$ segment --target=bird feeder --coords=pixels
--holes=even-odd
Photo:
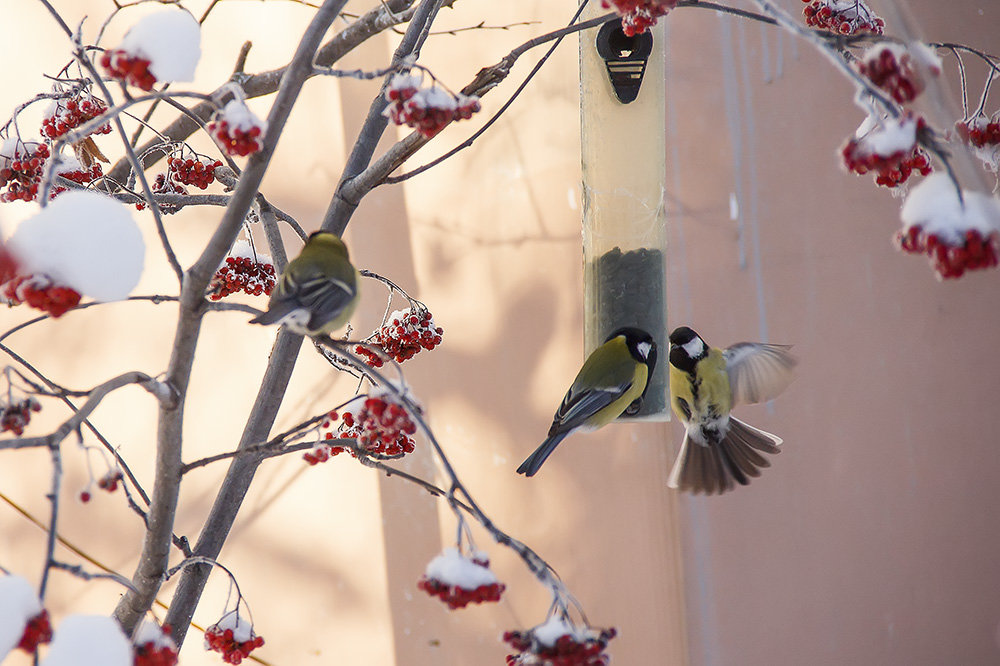
[[[625,35],[617,18],[598,29],[582,32],[580,45],[581,91],[581,146],[582,150],[585,352],[589,355],[613,330],[627,325],[650,332],[658,347],[658,360],[641,408],[631,419],[667,420],[667,342],[665,260],[666,238],[664,207],[665,157],[664,33],[661,25],[633,38]],[[590,16],[598,14],[599,3],[591,3]]]

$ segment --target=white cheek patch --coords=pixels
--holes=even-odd
[[[652,345],[648,342],[639,342],[636,346],[638,352],[642,359],[647,359],[651,349]]]
[[[689,357],[693,359],[698,358],[704,353],[704,345],[701,339],[696,337],[681,347]]]

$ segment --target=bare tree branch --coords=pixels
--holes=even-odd
[[[231,246],[253,201],[288,116],[303,84],[312,75],[315,55],[324,34],[345,4],[347,0],[326,0],[308,26],[284,75],[269,116],[263,149],[252,157],[241,177],[225,215],[201,256],[188,272],[181,298],[181,315],[175,347],[184,348],[184,356],[179,362],[185,393],[194,354],[204,294],[208,281]],[[278,334],[269,364],[238,448],[242,448],[263,440],[271,427],[284,394],[302,341],[302,337],[282,330]],[[194,555],[215,559],[220,552],[259,463],[258,456],[242,456],[234,459],[194,549]],[[116,614],[125,627],[131,629],[151,603],[166,564],[164,543],[166,532],[162,527],[148,559],[145,552],[137,576],[144,574],[142,584],[134,579],[138,587],[150,590],[140,599],[123,599]],[[185,569],[165,620],[174,628],[174,640],[181,645],[210,569],[202,565]],[[182,463],[180,453],[182,415],[174,414],[169,417],[171,428],[157,448],[171,448],[169,460],[164,461],[164,481],[179,486]],[[168,497],[163,518],[172,517],[177,497],[176,487]],[[158,464],[157,486],[162,472]],[[154,533],[153,521],[147,535]]]
[[[0,441],[0,450],[39,447],[55,447],[70,434],[79,428],[83,422],[99,405],[104,398],[113,391],[131,384],[138,384],[158,399],[162,405],[176,405],[176,396],[162,383],[142,372],[132,371],[118,376],[99,385],[87,392],[89,397],[76,411],[53,432],[46,436],[7,439]]]
[[[325,214],[321,228],[342,235],[361,198],[365,194],[346,190],[345,185],[351,182],[356,176],[367,168],[389,121],[383,114],[387,104],[384,95],[387,79],[373,100],[364,123],[345,166],[340,180]],[[423,0],[412,17],[400,44],[394,54],[389,68],[394,68],[408,60],[416,60],[435,17],[443,4],[443,0]]]

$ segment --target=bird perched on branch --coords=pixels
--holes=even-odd
[[[346,246],[338,236],[329,232],[319,231],[310,235],[299,255],[288,263],[270,297],[267,311],[250,320],[250,322],[265,325],[280,323],[298,333],[311,336],[327,334],[342,327],[352,315],[359,299],[358,272],[350,262]]]
[[[708,346],[696,332],[687,327],[678,327],[669,336],[669,380],[672,408],[686,429],[680,451],[669,478],[668,486],[695,493],[720,494],[735,488],[735,484],[746,485],[771,463],[763,454],[780,453],[781,438],[753,427],[731,416],[730,411],[735,404],[762,402],[776,397],[791,381],[796,360],[789,352],[789,346],[742,342],[722,350]]]
[[[571,433],[592,431],[609,423],[623,414],[635,414],[639,409],[648,385],[648,380],[655,367],[657,350],[652,337],[644,331],[628,327],[615,330],[587,359],[566,394],[554,417],[546,440],[518,467],[517,472],[530,477],[534,475],[560,442]]]

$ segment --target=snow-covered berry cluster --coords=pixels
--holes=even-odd
[[[144,621],[137,630],[133,639],[134,651],[133,666],[175,666],[178,662],[177,647],[171,636],[170,625],[157,626],[154,622]]]
[[[340,425],[334,430],[333,423],[339,418],[336,411],[330,412],[322,425],[322,429],[328,429],[314,447],[302,457],[311,465],[321,463],[346,450],[353,456],[357,456],[355,449],[336,445],[336,439],[355,439],[358,447],[368,455],[381,458],[397,458],[412,452],[416,446],[412,436],[416,433],[416,425],[404,406],[400,404],[395,394],[389,390],[378,388],[346,408],[340,418]]]
[[[508,631],[503,634],[503,640],[519,653],[506,656],[507,666],[608,666],[611,657],[604,652],[609,642],[617,633],[615,629],[579,628],[572,626],[567,620],[553,616],[545,623],[527,631]]]
[[[6,188],[0,195],[0,201],[9,202],[17,200],[32,201],[36,198],[46,162],[50,155],[49,147],[43,143],[29,141],[25,142],[13,138],[5,141],[0,151],[0,188]]]
[[[602,0],[602,7],[611,8],[621,16],[622,31],[629,37],[643,33],[657,23],[657,19],[665,15],[678,4],[679,0]]]
[[[9,403],[0,398],[0,432],[10,432],[17,436],[21,436],[26,426],[30,423],[31,413],[41,411],[41,403],[29,396],[19,400],[13,400]]]
[[[442,342],[443,328],[436,326],[429,310],[418,306],[412,306],[404,310],[398,310],[391,313],[384,324],[363,344],[356,346],[355,352],[374,368],[384,366],[384,358],[380,352],[399,363],[406,361],[422,350],[432,350]]]
[[[253,296],[270,295],[276,283],[275,269],[271,258],[267,255],[256,253],[248,241],[240,240],[235,245],[213,277],[209,287],[209,298],[216,301],[235,293],[242,292]]]
[[[489,568],[489,560],[484,552],[475,552],[471,557],[463,556],[457,548],[449,548],[428,563],[424,576],[417,582],[417,587],[431,596],[440,598],[451,609],[463,608],[471,603],[498,602],[505,588]]]
[[[195,157],[184,158],[171,156],[167,158],[168,171],[169,179],[180,185],[191,185],[203,190],[207,188],[215,179],[214,169],[222,166],[222,161],[207,158]]]
[[[100,178],[104,175],[103,170],[100,164],[96,162],[92,163],[90,167],[86,167],[75,158],[69,159],[64,157],[60,161],[55,174],[81,185],[86,185]],[[53,189],[53,196],[59,193],[67,190],[67,188],[56,185]]]
[[[980,115],[965,121],[960,121],[956,123],[955,127],[962,139],[977,148],[1000,145],[1000,111],[990,117]]]
[[[879,35],[883,34],[885,23],[883,19],[875,14],[863,0],[803,0],[806,4],[803,10],[806,25],[822,30],[826,30],[844,35],[852,35],[862,33],[869,33]]]
[[[971,146],[976,155],[983,161],[986,168],[994,172],[1000,171],[1000,111],[990,117],[979,115],[964,121],[959,121],[955,124],[955,128],[961,139]]]
[[[939,173],[928,177],[911,191],[901,210],[902,230],[895,235],[895,243],[898,249],[909,253],[926,255],[940,279],[961,277],[966,271],[996,267],[1000,256],[1000,199],[983,193],[963,190],[960,197],[955,184],[947,174]]]
[[[86,92],[81,92],[71,97],[55,100],[45,113],[42,122],[41,133],[49,139],[55,139],[105,113],[108,109],[104,101]],[[93,132],[99,134],[108,134],[112,131],[111,124],[105,124]]]
[[[130,53],[124,49],[109,49],[104,52],[99,60],[100,65],[104,68],[109,76],[147,92],[151,91],[157,80],[150,70],[151,60]]]
[[[480,110],[479,98],[475,96],[455,95],[434,84],[428,87],[422,87],[422,77],[408,74],[396,73],[390,81],[385,93],[386,98],[390,103],[384,113],[393,123],[400,126],[404,125],[415,129],[426,137],[432,137],[453,121],[470,118]]]
[[[989,233],[984,237],[982,232],[976,229],[968,229],[963,236],[957,239],[951,235],[939,235],[933,232],[929,233],[919,225],[912,225],[896,234],[894,241],[898,249],[907,253],[926,255],[938,276],[943,279],[956,278],[960,277],[968,270],[976,270],[997,267],[1000,250],[1000,232],[994,231]]]
[[[919,57],[932,75],[939,75],[941,70],[940,60],[929,48],[921,44],[915,44],[912,51],[902,44],[884,43],[869,48],[857,62],[858,71],[875,85],[886,92],[898,103],[905,104],[912,101],[926,89],[926,83],[915,59]]]
[[[42,275],[18,275],[0,285],[0,302],[5,302],[12,307],[24,303],[36,309],[42,310],[54,318],[57,318],[78,305],[81,299],[81,294],[74,289],[56,284],[49,277]]]
[[[893,188],[907,181],[914,170],[925,176],[932,171],[929,156],[917,144],[918,133],[925,127],[923,119],[906,116],[899,119],[883,119],[880,123],[869,116],[854,135],[841,149],[844,166],[850,171],[859,175],[874,173],[876,185]]]
[[[232,156],[248,156],[261,150],[263,146],[263,138],[266,131],[266,122],[258,118],[247,106],[242,100],[235,99],[228,102],[222,109],[217,112],[207,127],[208,131],[226,153]]]
[[[234,610],[227,613],[215,624],[206,629],[204,635],[206,650],[219,652],[222,656],[225,663],[232,664],[239,664],[254,650],[264,644],[264,639],[254,633],[251,622]]]

